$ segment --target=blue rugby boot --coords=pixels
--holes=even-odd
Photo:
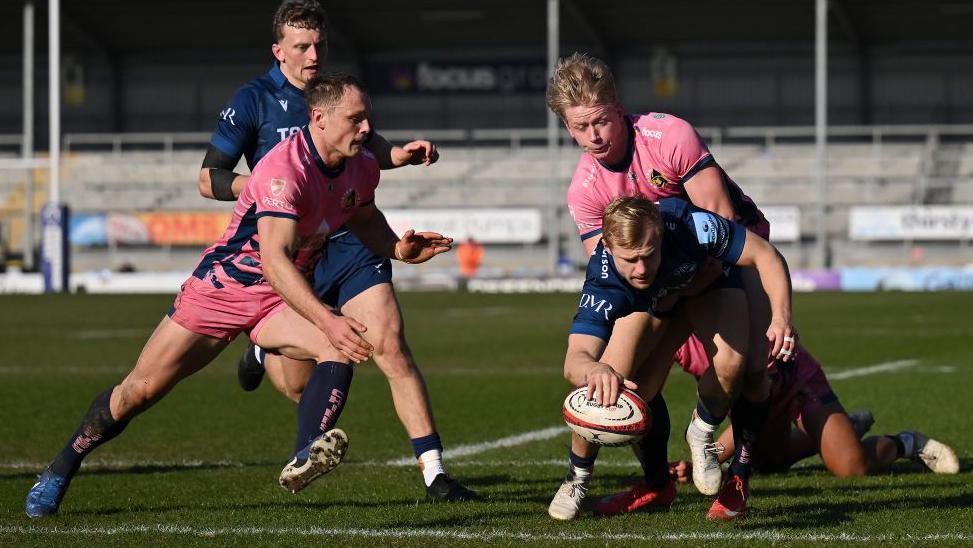
[[[281,472],[279,479],[280,485],[292,493],[296,493],[304,488],[311,482],[321,476],[330,472],[339,465],[348,447],[348,437],[342,429],[333,429],[319,436],[297,453]]]
[[[50,469],[46,469],[43,473],[38,476],[38,480],[30,490],[27,496],[25,506],[26,514],[32,518],[37,518],[56,514],[72,478],[53,473]]]

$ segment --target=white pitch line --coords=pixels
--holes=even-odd
[[[219,527],[215,528],[162,524],[152,526],[80,527],[0,526],[0,534],[66,536],[91,536],[95,537],[139,534],[201,537],[205,538],[224,537],[280,536],[378,538],[423,538],[484,541],[497,540],[541,541],[724,541],[759,540],[775,542],[802,541],[880,543],[895,543],[925,541],[973,541],[973,533],[907,534],[903,535],[835,533],[792,533],[773,530],[718,532],[680,532],[632,533],[611,532],[599,533],[534,533],[495,529],[481,531],[468,529],[436,529],[426,528],[408,529],[293,527],[266,528],[262,527]]]
[[[443,452],[443,459],[453,459],[477,454],[499,448],[513,447],[537,441],[547,440],[568,432],[567,426],[560,425],[527,432],[491,441],[457,446]],[[416,460],[412,457],[404,457],[387,461],[386,465],[414,465]]]
[[[919,360],[913,359],[908,359],[889,362],[887,362],[865,367],[850,369],[827,375],[828,380],[838,380],[887,372],[913,367],[919,364]]]

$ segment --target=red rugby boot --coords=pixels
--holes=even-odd
[[[669,508],[673,503],[676,497],[676,490],[675,483],[670,480],[661,488],[648,487],[644,481],[638,483],[628,490],[602,499],[595,503],[593,507],[593,513],[598,516],[608,516],[634,512],[640,509],[652,507],[659,508]]]
[[[721,488],[717,498],[712,505],[707,514],[707,519],[712,520],[722,520],[727,521],[742,517],[745,513],[746,509],[746,504],[749,497],[749,491],[747,481],[742,478],[738,475],[732,474],[726,480]]]

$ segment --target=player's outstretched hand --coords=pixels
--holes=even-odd
[[[395,259],[408,263],[415,264],[424,262],[439,254],[450,251],[453,239],[434,232],[417,232],[409,228],[396,244],[395,249]]]
[[[426,140],[416,140],[405,144],[402,148],[393,149],[394,163],[397,165],[424,165],[428,166],[439,160],[439,154],[437,148],[434,144]]]
[[[797,351],[797,341],[798,335],[796,330],[790,321],[779,318],[773,318],[766,334],[769,344],[770,351],[767,357],[774,357],[784,362],[788,362],[794,359]]]
[[[597,403],[602,407],[616,404],[622,387],[628,388],[632,390],[637,389],[637,385],[633,382],[625,378],[608,365],[600,363],[589,372],[586,377],[588,387],[587,394],[589,401],[597,398]]]
[[[678,484],[688,484],[692,479],[692,469],[691,464],[683,460],[669,462],[669,471],[671,480]]]
[[[356,364],[366,361],[372,354],[374,347],[361,336],[367,329],[363,324],[347,316],[335,316],[326,323],[324,331],[332,345]]]

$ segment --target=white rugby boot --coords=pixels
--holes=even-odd
[[[583,476],[577,476],[570,470],[550,503],[548,511],[552,518],[566,521],[575,519],[580,515],[582,502],[586,495],[591,476],[590,473]]]
[[[297,453],[281,472],[279,479],[280,485],[292,493],[296,493],[304,488],[310,483],[319,477],[330,472],[339,465],[348,447],[348,437],[342,429],[333,429],[317,437],[303,449]]]
[[[696,425],[696,415],[695,410],[692,415],[693,419],[687,428],[685,438],[690,449],[692,462],[692,475],[694,484],[700,493],[706,495],[715,495],[720,491],[722,480],[722,472],[719,461],[719,455],[725,451],[725,447],[721,443],[712,441],[714,432],[707,432]]]

